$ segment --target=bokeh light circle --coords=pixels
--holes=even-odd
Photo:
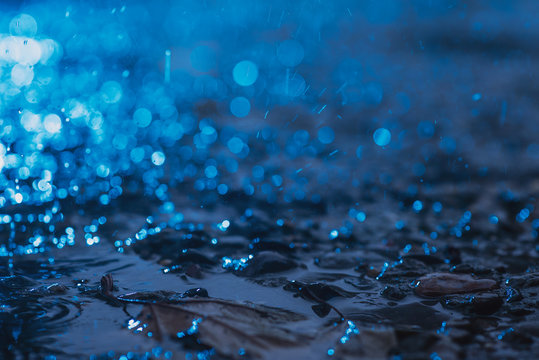
[[[243,60],[236,64],[233,70],[233,77],[235,82],[241,86],[249,86],[255,83],[258,77],[258,68],[256,64],[251,61],[247,60]]]
[[[373,135],[373,139],[376,145],[383,147],[384,146],[388,145],[391,141],[391,134],[389,130],[385,128],[378,128],[374,133]]]
[[[233,115],[239,118],[240,118],[244,117],[248,115],[251,109],[251,105],[248,99],[244,97],[235,97],[230,103],[230,110]]]

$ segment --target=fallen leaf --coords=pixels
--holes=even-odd
[[[168,291],[137,292],[116,296],[112,295],[113,285],[112,276],[108,275],[102,278],[101,288],[106,297],[120,303],[126,304],[133,303],[142,304],[143,308],[137,318],[129,321],[136,334],[142,332],[156,340],[164,347],[173,348],[175,343],[180,342],[184,349],[215,353],[225,358],[246,359],[297,358],[300,354],[309,353],[316,357],[321,354],[326,354],[339,343],[343,343],[343,337],[355,336],[359,331],[351,321],[345,321],[341,314],[338,320],[319,324],[313,327],[312,319],[300,314],[287,310],[249,303],[243,303],[208,297],[207,291],[201,288],[191,289],[182,294]],[[327,313],[332,309],[338,312],[334,307],[324,302],[314,306],[313,310],[322,314]]]
[[[268,350],[277,348],[298,346],[309,340],[308,335],[302,334],[286,329],[283,325],[293,322],[305,320],[304,316],[291,312],[261,305],[243,304],[217,299],[193,299],[187,300],[179,305],[174,305],[162,303],[152,303],[146,304],[137,318],[146,325],[145,330],[160,342],[167,339],[174,340],[195,335],[199,343],[215,350],[222,355],[234,358],[245,356],[252,358],[263,358],[269,354]]]

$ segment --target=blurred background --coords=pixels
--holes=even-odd
[[[317,200],[313,187],[353,187],[365,181],[388,183],[404,178],[408,185],[421,186],[423,179],[464,178],[472,175],[514,177],[538,172],[539,156],[537,109],[538,18],[539,4],[535,1],[475,1],[440,0],[420,1],[152,1],[98,1],[94,2],[56,1],[3,2],[0,18],[1,89],[0,112],[0,204],[39,203],[73,196],[80,204],[97,198],[105,206],[127,189],[155,194],[161,184],[192,183],[192,191],[208,191],[223,195],[231,188],[274,201],[278,198]]]

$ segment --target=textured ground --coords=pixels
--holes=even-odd
[[[1,212],[14,220],[0,224],[0,243],[27,245],[32,234],[57,235],[72,227],[77,243],[60,249],[47,242],[42,253],[1,258],[0,267],[0,357],[28,359],[240,358],[379,359],[536,359],[539,355],[538,271],[539,123],[538,81],[539,49],[536,1],[475,3],[470,6],[443,0],[418,13],[404,7],[399,16],[359,22],[353,13],[344,12],[325,34],[324,47],[309,45],[317,60],[305,61],[299,68],[311,88],[303,98],[274,106],[269,113],[253,104],[250,117],[234,119],[217,99],[197,98],[193,114],[199,119],[211,116],[219,133],[232,124],[249,137],[250,155],[239,162],[239,170],[220,179],[230,187],[225,195],[197,188],[197,176],[177,179],[173,161],[161,181],[168,184],[166,204],[142,189],[137,172],[123,178],[125,193],[106,207],[93,199],[83,204],[70,197],[38,207],[22,205],[4,207]],[[391,130],[392,144],[383,148],[373,143],[373,132],[381,126]],[[325,147],[314,141],[319,127],[328,125],[335,131],[335,140]],[[52,209],[53,231],[41,221],[29,221],[28,214],[43,214]],[[214,146],[203,155],[224,161],[229,154],[224,146]],[[245,186],[256,164],[265,168],[265,179]],[[88,247],[83,238],[88,233],[99,236],[99,243]],[[188,135],[168,149],[193,143]],[[188,162],[202,172],[204,160]],[[178,88],[166,88],[179,97]]]

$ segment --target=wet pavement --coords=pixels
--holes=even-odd
[[[246,197],[208,209],[197,209],[192,198],[179,195],[174,201],[184,209],[186,219],[172,227],[167,219],[154,219],[151,224],[141,216],[123,209],[109,216],[100,243],[91,247],[92,256],[85,255],[89,248],[78,245],[40,255],[15,258],[13,276],[5,271],[1,280],[2,310],[3,351],[6,357],[55,355],[58,359],[79,357],[118,358],[123,355],[142,356],[148,352],[155,358],[207,352],[212,358],[243,357],[229,348],[233,345],[204,335],[198,348],[167,330],[157,340],[142,324],[151,321],[144,317],[143,307],[148,303],[182,307],[185,300],[220,299],[250,306],[266,306],[295,314],[277,325],[287,335],[263,345],[249,345],[253,358],[270,356],[326,358],[333,351],[336,358],[373,358],[368,343],[378,342],[377,350],[380,358],[421,358],[437,356],[443,359],[470,358],[532,358],[537,351],[537,296],[539,278],[534,267],[537,261],[536,240],[514,225],[515,205],[518,201],[480,195],[472,199],[455,189],[444,202],[443,193],[436,197],[446,204],[440,212],[434,211],[426,198],[422,210],[388,211],[388,203],[407,200],[396,195],[385,195],[385,205],[372,200],[361,208],[368,218],[353,234],[332,236],[332,229],[341,222],[334,214],[346,212],[347,204],[326,205],[315,210],[301,203],[287,203],[287,213],[271,207],[254,207]],[[134,243],[119,254],[112,239],[129,237],[130,233]],[[101,276],[112,273],[114,286],[108,296],[104,295]],[[200,327],[216,336],[229,336],[223,330],[202,320]],[[273,325],[265,315],[247,331],[252,333]],[[340,344],[349,320],[358,329],[345,344]],[[242,317],[229,316],[222,320],[234,327],[248,326]],[[497,225],[488,220],[494,205],[503,210]],[[138,241],[134,235],[141,229],[159,231]],[[223,310],[204,309],[199,316],[210,319],[212,311],[222,315]],[[405,219],[406,225],[399,229],[388,219]],[[460,227],[464,228],[461,238],[450,235]],[[245,212],[237,211],[239,201],[244,201]],[[176,316],[164,307],[161,316]],[[227,218],[216,224],[213,219],[223,217]],[[312,214],[298,219],[297,213]],[[473,214],[461,213],[463,207]],[[493,201],[489,207],[478,206]]]
[[[385,1],[383,6],[335,2],[326,9],[305,7],[280,13],[264,8],[252,16],[269,20],[253,25],[249,16],[239,19],[229,16],[208,35],[192,34],[202,45],[206,36],[215,40],[219,67],[206,74],[182,67],[187,47],[174,27],[163,36],[160,17],[149,17],[169,6],[119,8],[62,7],[62,26],[54,27],[55,12],[41,20],[66,51],[58,66],[34,68],[41,85],[51,67],[64,82],[57,88],[44,88],[52,108],[61,108],[63,126],[71,131],[44,145],[43,157],[33,165],[49,167],[41,182],[24,175],[28,168],[7,157],[36,145],[24,114],[35,108],[22,78],[2,78],[2,86],[20,79],[26,101],[6,90],[0,109],[12,123],[0,117],[0,246],[0,357],[7,359],[384,359],[536,359],[539,355],[539,218],[538,67],[539,61],[537,1],[471,3],[443,0],[424,5]],[[67,125],[68,114],[76,124],[82,106],[98,106],[96,97],[105,102],[106,125]],[[306,61],[291,65],[299,52],[275,50],[270,29],[296,35]],[[232,79],[239,52],[260,65],[260,77],[252,88],[243,86],[251,75]],[[94,10],[107,22],[122,13],[125,33],[141,43],[128,49],[120,37],[111,37]],[[83,74],[100,73],[99,83],[115,75],[117,81],[98,87],[70,77],[75,68]],[[94,29],[105,31],[99,43],[109,52],[93,54],[87,45]],[[233,94],[250,98],[248,116],[227,102]],[[219,15],[198,7],[190,13],[197,26]],[[248,23],[253,34],[237,36],[236,21]],[[148,108],[149,120],[143,111],[135,115],[135,99]],[[14,144],[7,127],[23,128]],[[61,160],[65,168],[50,165],[45,155]],[[174,3],[169,13],[188,16]],[[167,137],[175,134],[177,123],[186,131],[176,138]],[[102,133],[115,147],[96,141]],[[112,101],[119,86],[123,102]],[[37,16],[39,5],[25,10]],[[46,130],[57,130],[51,117]],[[79,16],[77,28],[68,16]],[[250,43],[256,51],[242,52]],[[115,136],[129,133],[128,141]],[[285,86],[278,81],[286,73]]]

